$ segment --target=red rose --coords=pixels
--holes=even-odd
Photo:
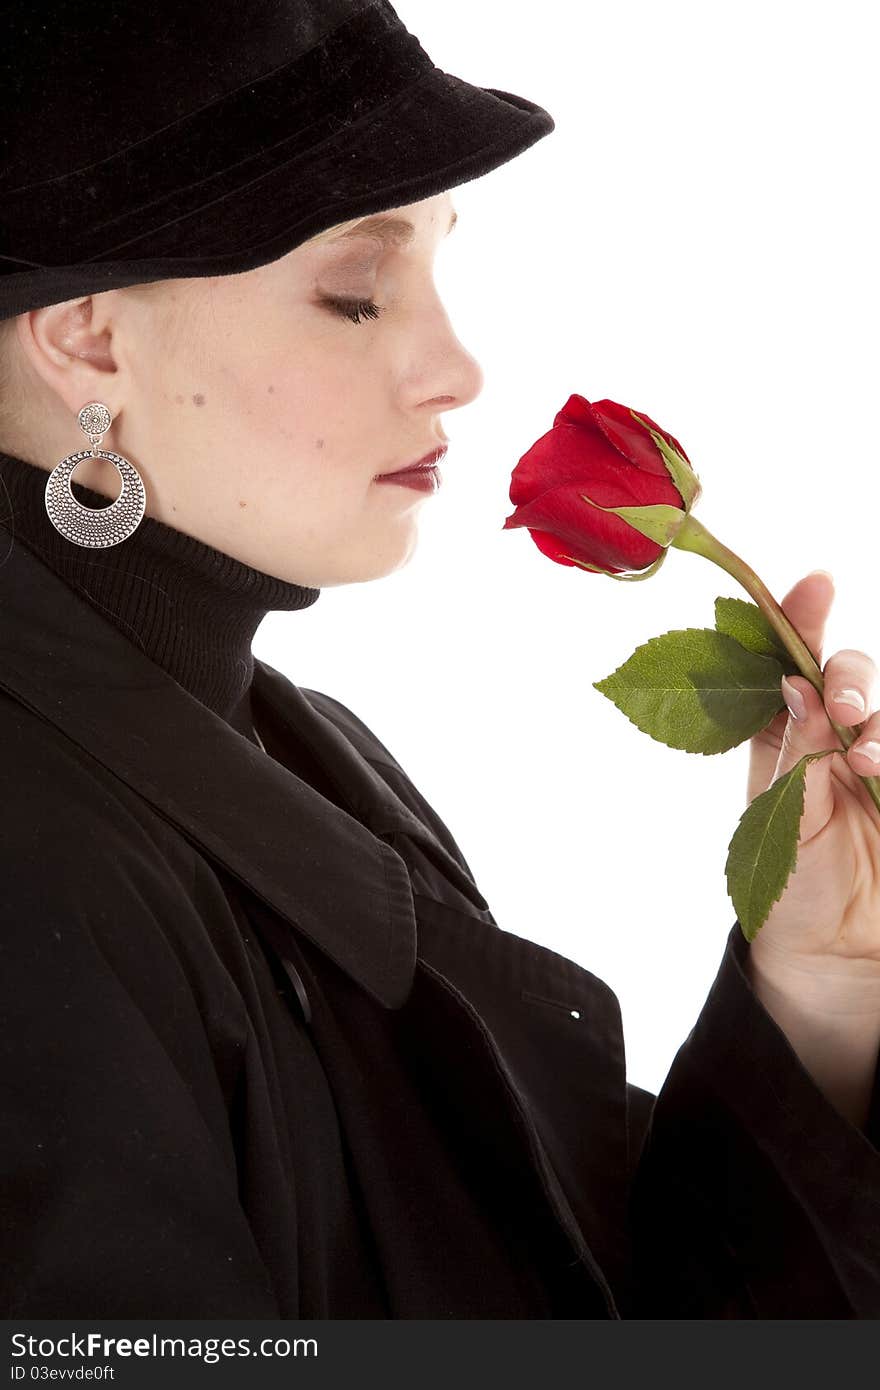
[[[593,403],[574,393],[555,417],[553,427],[535,443],[519,461],[512,474],[509,496],[516,509],[505,521],[503,529],[527,527],[538,549],[558,563],[594,567],[612,575],[641,569],[661,560],[671,537],[662,543],[636,529],[636,517],[631,521],[600,508],[673,507],[686,514],[701,489],[681,444],[639,411],[640,420],[629,408],[608,399]],[[666,455],[650,433],[657,433],[667,450]],[[685,496],[673,480],[674,474],[690,494]],[[652,516],[648,513],[641,520],[647,524]],[[658,521],[648,527],[657,532]]]

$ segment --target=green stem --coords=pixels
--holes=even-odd
[[[749,593],[777,634],[801,672],[815,688],[824,704],[824,678],[816,660],[773,596],[750,566],[721,542],[692,515],[688,514],[671,542],[671,546],[702,555],[729,573]],[[865,725],[844,726],[831,719],[831,723],[844,748],[848,749],[861,733]],[[880,776],[861,776],[876,806],[880,809]]]

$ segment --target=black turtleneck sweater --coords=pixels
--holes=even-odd
[[[49,470],[0,451],[0,524],[94,606],[185,689],[255,743],[251,695],[253,673],[252,638],[268,611],[303,609],[314,603],[322,591],[273,577],[146,514],[135,531],[121,543],[105,549],[82,547],[60,535],[47,516],[44,499]],[[74,481],[70,482],[74,497],[84,506],[101,509],[114,500]]]

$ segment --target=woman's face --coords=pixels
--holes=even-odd
[[[278,578],[320,588],[379,577],[404,565],[414,549],[418,514],[433,494],[375,480],[376,476],[417,460],[445,439],[441,414],[474,400],[484,384],[480,366],[458,341],[433,283],[433,262],[454,214],[448,193],[381,213],[410,220],[415,229],[409,245],[384,245],[369,234],[303,246],[269,264],[238,275],[164,282],[158,294],[115,290],[23,315],[30,325],[21,340],[53,397],[51,443],[58,456],[38,457],[49,470],[64,456],[88,445],[75,420],[80,406],[92,398],[106,403],[116,418],[101,444],[129,458],[144,478],[148,514]],[[114,499],[119,493],[118,476],[109,461],[81,463],[73,478]],[[322,301],[334,298],[382,305],[379,315],[355,322]]]

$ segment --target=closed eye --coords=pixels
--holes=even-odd
[[[366,319],[376,319],[384,311],[384,307],[371,300],[355,299],[349,299],[324,295],[320,299],[320,304],[331,312],[352,322],[359,323]]]

